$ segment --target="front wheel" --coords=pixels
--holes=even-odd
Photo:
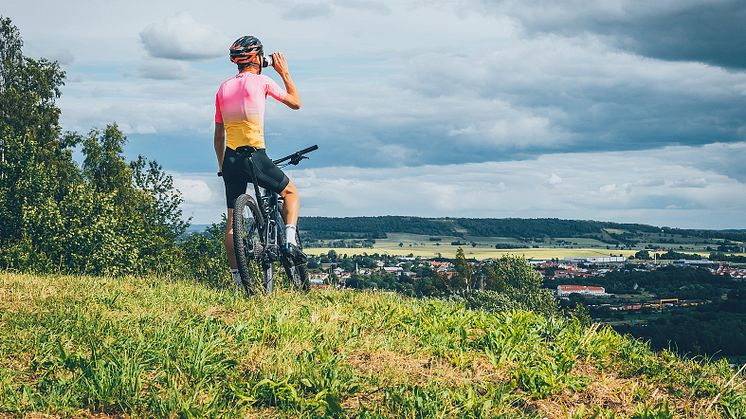
[[[257,284],[261,283],[262,269],[260,259],[263,249],[263,244],[261,239],[264,223],[262,215],[254,198],[246,194],[242,194],[235,201],[233,216],[233,240],[236,259],[243,286],[248,296],[256,292]]]

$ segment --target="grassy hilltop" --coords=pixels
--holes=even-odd
[[[743,375],[736,375],[725,363],[685,360],[668,352],[652,353],[646,345],[619,335],[605,327],[584,327],[576,322],[545,318],[529,312],[486,313],[468,310],[458,303],[410,299],[392,294],[332,291],[314,291],[305,295],[281,290],[270,298],[249,299],[194,283],[156,278],[43,277],[0,273],[0,415],[23,415],[34,412],[63,416],[95,415],[264,417],[268,416],[451,417],[746,417],[746,391]]]

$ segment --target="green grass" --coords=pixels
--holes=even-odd
[[[387,293],[320,291],[302,294],[281,290],[270,298],[247,298],[194,283],[153,277],[116,279],[89,277],[0,274],[0,415],[20,416],[36,413],[64,416],[109,415],[204,417],[319,417],[647,417],[745,417],[746,397],[743,375],[735,374],[725,363],[683,359],[671,353],[652,353],[645,344],[626,338],[605,327],[585,327],[573,321],[545,318],[529,312],[515,311],[491,314],[466,309],[460,303],[410,299]]]

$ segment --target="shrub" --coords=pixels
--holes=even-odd
[[[501,292],[485,290],[483,291],[474,291],[466,297],[466,304],[467,308],[482,310],[490,312],[497,312],[517,309],[522,310],[531,311],[546,315],[555,315],[559,313],[559,309],[556,301],[549,290],[543,289],[531,291],[526,291],[510,287]]]

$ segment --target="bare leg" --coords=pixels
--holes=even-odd
[[[228,207],[227,216],[227,222],[226,229],[224,237],[224,244],[227,254],[229,264],[232,270],[237,268],[237,264],[233,240],[233,209]]]
[[[294,184],[291,180],[280,194],[284,200],[283,217],[286,224],[297,225],[300,204],[298,192]]]

